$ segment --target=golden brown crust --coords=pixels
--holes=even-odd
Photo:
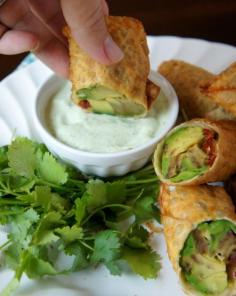
[[[148,79],[146,85],[146,92],[148,105],[148,109],[150,109],[156,100],[159,94],[160,94],[160,90],[161,90],[159,86],[156,85]]]
[[[209,85],[215,76],[202,68],[196,66],[179,60],[171,60],[162,63],[158,70],[164,77],[168,79],[175,89],[180,101],[180,106],[184,111],[189,119],[200,117],[207,118],[215,120],[226,119],[234,119],[234,115],[230,114],[225,110],[221,107],[204,92],[202,92],[202,85]]]
[[[211,97],[212,100],[221,106],[226,110],[236,116],[236,62],[232,64],[227,68],[227,69],[215,77],[209,84],[202,86],[202,90],[207,96]]]
[[[106,19],[108,30],[114,40],[123,51],[124,53],[124,58],[117,64],[106,66],[99,63],[94,60],[83,50],[79,47],[73,38],[69,29],[65,27],[64,32],[69,42],[70,64],[70,78],[73,84],[72,93],[72,98],[76,101],[76,90],[96,84],[100,84],[114,90],[120,93],[142,105],[147,109],[148,106],[146,94],[146,85],[147,79],[150,69],[148,54],[148,50],[145,32],[141,22],[133,18],[128,17],[108,16]]]
[[[161,219],[164,229],[164,233],[167,245],[168,254],[174,268],[182,282],[182,284],[187,292],[192,292],[191,287],[186,284],[181,274],[181,268],[179,264],[180,254],[186,240],[191,231],[197,227],[201,222],[224,219],[236,223],[236,216],[233,204],[230,198],[222,187],[210,186],[205,185],[197,186],[174,186],[162,185],[160,197]],[[222,295],[231,295],[226,292]],[[195,291],[194,295],[197,295]]]
[[[206,183],[210,182],[223,181],[236,172],[236,122],[232,121],[212,121],[208,119],[194,119],[184,123],[176,127],[169,132],[168,136],[174,132],[178,129],[182,127],[191,126],[199,126],[210,129],[216,132],[218,135],[216,150],[216,158],[213,164],[207,171],[207,172],[190,180],[184,181],[177,183],[173,183],[162,175],[161,168],[160,159],[162,151],[164,140],[158,144],[157,148],[154,154],[154,164],[155,170],[160,179],[164,182],[169,184],[178,185],[197,185]]]

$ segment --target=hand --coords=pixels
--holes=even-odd
[[[5,4],[0,7],[0,54],[16,54],[28,51],[32,51],[43,61],[56,72],[60,75],[64,76],[68,76],[68,55],[67,42],[62,34],[62,28],[67,23],[71,29],[74,37],[82,48],[88,52],[88,54],[100,63],[107,64],[118,62],[124,55],[108,34],[104,19],[104,15],[108,14],[108,8],[105,0],[30,0],[7,0]]]

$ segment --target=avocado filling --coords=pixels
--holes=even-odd
[[[179,182],[191,179],[206,172],[209,167],[213,164],[216,156],[216,147],[217,135],[214,131],[197,126],[191,127],[184,127],[177,130],[168,137],[166,139],[163,145],[163,150],[161,158],[161,168],[163,176],[169,179],[173,182]]]
[[[120,93],[106,87],[100,85],[96,85],[91,87],[81,89],[77,91],[78,105],[82,108],[95,113],[103,114],[116,115],[129,116],[140,115],[145,114],[145,108],[144,106],[133,101],[128,99]]]
[[[236,226],[229,221],[225,220],[217,220],[219,221],[205,222],[199,225],[195,230],[191,232],[187,239],[181,252],[180,260],[180,264],[185,281],[193,287],[197,291],[203,293],[203,295],[218,295],[223,292],[231,284],[233,284],[236,279]]]

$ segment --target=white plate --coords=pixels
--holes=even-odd
[[[159,277],[155,280],[145,280],[133,274],[125,274],[120,277],[111,276],[103,266],[96,269],[91,269],[68,276],[59,276],[55,278],[49,278],[38,281],[29,281],[25,276],[22,280],[21,287],[15,295],[22,296],[55,296],[147,296],[168,296],[172,295],[177,296],[183,296],[184,294],[181,290],[176,276],[167,257],[165,244],[163,237],[160,235],[153,238],[153,246],[162,255],[162,269]],[[33,64],[12,74],[4,80],[0,85],[0,131],[1,129],[0,146],[9,142],[13,134],[17,134],[29,136],[37,138],[37,134],[33,128],[32,123],[32,113],[33,101],[38,88],[50,75],[51,71],[38,61]],[[180,59],[201,66],[214,73],[217,73],[225,68],[231,63],[236,61],[236,48],[222,44],[193,39],[186,39],[175,37],[148,37],[152,69],[155,70],[162,61],[170,59]],[[1,288],[4,287],[11,278],[13,274],[11,271],[3,270],[0,272]]]

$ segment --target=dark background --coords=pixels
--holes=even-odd
[[[144,24],[147,33],[151,35],[173,35],[185,37],[192,37],[199,38],[231,44],[236,46],[236,0],[149,0],[108,0],[111,14],[118,15],[126,15],[135,17],[141,20]],[[15,68],[25,55],[11,56],[4,56],[0,55],[0,80],[2,78]]]

